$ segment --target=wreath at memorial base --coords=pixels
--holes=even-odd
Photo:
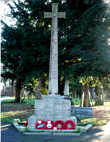
[[[65,123],[61,120],[57,120],[55,123],[55,128],[56,126],[58,130],[64,129],[65,125]],[[62,127],[58,127],[59,123],[61,126]]]
[[[35,125],[35,128],[38,129],[45,129],[45,121],[43,120],[38,120]]]
[[[45,129],[53,129],[55,125],[55,123],[51,120],[47,120],[45,123]]]
[[[75,129],[75,123],[71,120],[67,120],[65,123],[65,129],[69,129],[69,130],[74,129]],[[69,123],[71,125],[70,129],[68,126]]]
[[[28,123],[28,119],[24,125],[26,128],[28,124]]]

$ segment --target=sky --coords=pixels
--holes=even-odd
[[[15,23],[15,21],[14,21],[8,16],[5,15],[10,14],[10,9],[8,5],[1,1],[0,4],[1,18],[7,25],[10,25]],[[13,5],[13,2],[12,4],[11,0],[10,1],[11,5]]]

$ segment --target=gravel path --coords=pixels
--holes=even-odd
[[[60,136],[54,135],[56,136],[50,135],[25,135],[24,133],[20,132],[18,132],[16,128],[11,124],[9,124],[1,122],[1,142],[109,142],[110,140],[110,120],[107,125],[102,129],[104,130],[100,130],[99,127],[94,127],[89,130],[87,131],[89,132],[84,133],[79,136]]]

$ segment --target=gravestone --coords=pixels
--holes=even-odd
[[[52,22],[51,37],[50,55],[49,75],[49,93],[48,95],[44,95],[42,96],[42,100],[35,100],[35,115],[30,116],[28,119],[28,124],[27,129],[30,130],[34,129],[35,127],[35,123],[40,119],[45,121],[50,120],[54,121],[61,120],[65,122],[66,120],[70,120],[74,121],[76,127],[77,129],[77,121],[76,117],[72,116],[71,115],[71,101],[63,98],[65,97],[58,94],[58,23],[57,19],[60,18],[65,18],[65,12],[58,12],[58,4],[52,4],[52,12],[44,12],[44,18],[52,18]]]
[[[72,115],[73,115],[79,118],[92,118],[93,116],[93,109],[89,107],[77,107],[73,106],[71,107],[72,111],[72,113],[71,111]]]
[[[69,99],[70,98],[69,93],[69,83],[68,78],[65,79],[64,90],[64,97],[65,99]]]

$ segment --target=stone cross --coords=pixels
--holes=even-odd
[[[51,39],[50,52],[50,56],[49,71],[49,95],[52,94],[58,94],[58,23],[57,18],[66,18],[65,16],[65,12],[58,12],[58,4],[54,3],[53,5],[52,3],[52,12],[44,12],[44,18],[52,18],[52,22],[51,35]]]

